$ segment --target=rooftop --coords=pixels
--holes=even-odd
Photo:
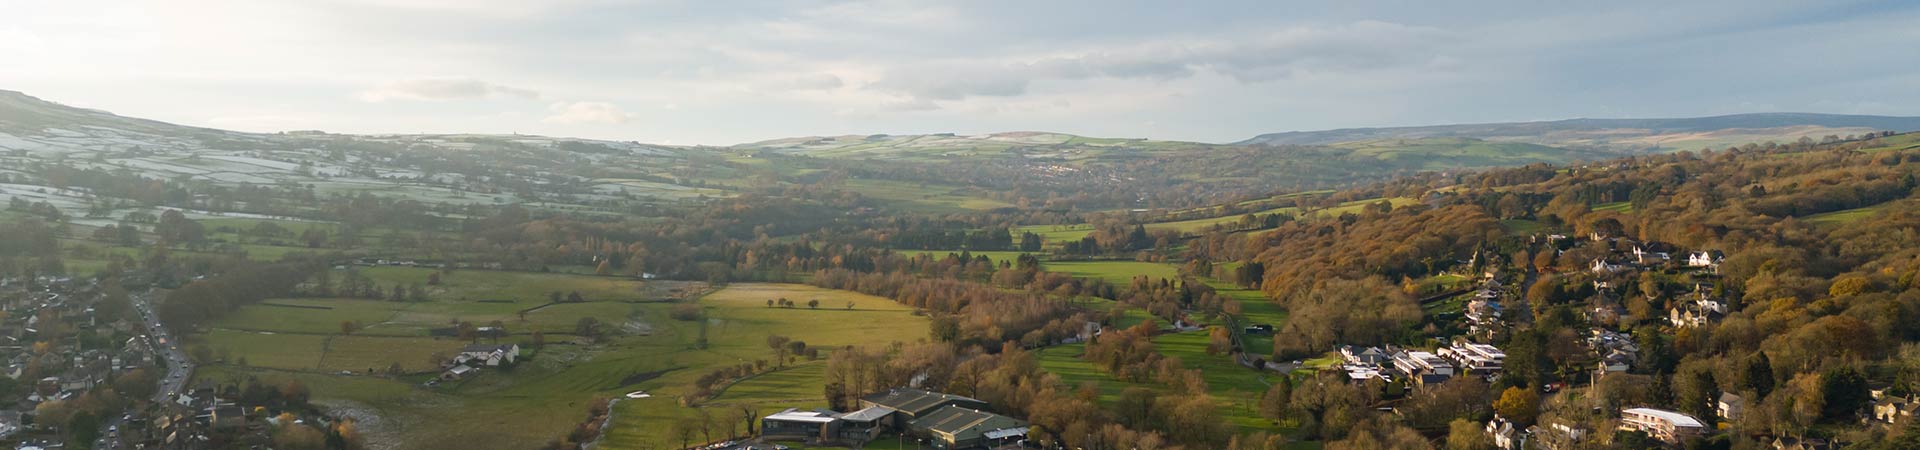
[[[830,423],[837,419],[833,415],[826,413],[814,411],[801,410],[797,408],[791,408],[765,417],[765,419],[778,421],[791,422]]]
[[[1672,423],[1675,427],[1685,427],[1696,428],[1703,427],[1702,423],[1694,417],[1681,413],[1657,409],[1647,408],[1632,408],[1623,410],[1623,414],[1634,414],[1652,417]]]

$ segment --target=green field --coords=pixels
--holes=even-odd
[[[1807,222],[1820,225],[1837,225],[1856,221],[1873,216],[1885,208],[1885,204],[1824,213],[1806,216],[1801,219]]]
[[[1500,223],[1510,235],[1530,235],[1544,231],[1548,228],[1543,224],[1535,220],[1514,219],[1500,220]]]
[[[1209,355],[1204,352],[1210,339],[1207,331],[1162,334],[1153,339],[1155,346],[1163,355],[1179,358],[1186,368],[1201,371],[1203,378],[1207,381],[1209,392],[1218,404],[1220,414],[1245,432],[1275,430],[1271,422],[1259,416],[1257,402],[1273,382],[1282,378],[1268,372],[1254,370],[1237,364],[1229,354]]]
[[[1100,279],[1123,286],[1131,285],[1135,276],[1145,276],[1156,281],[1161,278],[1178,280],[1178,268],[1170,264],[1133,261],[1061,261],[1043,263],[1046,271],[1066,273],[1072,276],[1081,278]]]
[[[1010,251],[969,251],[969,256],[974,257],[985,256],[997,264],[1003,261],[1015,261],[1021,255],[1028,252]],[[894,251],[901,254],[908,255],[931,254],[938,258],[944,258],[950,254],[958,256],[962,252],[958,250],[927,250],[895,249]],[[1044,257],[1044,254],[1032,253],[1037,257]]]
[[[253,376],[276,380],[297,378],[314,388],[316,402],[363,416],[378,416],[365,430],[378,441],[399,443],[397,448],[430,450],[468,448],[472,442],[488,442],[491,448],[534,448],[564,434],[583,418],[586,402],[596,396],[616,397],[634,390],[648,390],[656,397],[621,401],[602,449],[666,448],[668,426],[696,411],[678,405],[678,393],[694,379],[717,367],[770,358],[764,339],[774,333],[824,347],[915,341],[927,337],[927,322],[906,307],[883,298],[792,284],[737,284],[699,299],[707,314],[706,321],[686,322],[668,319],[669,302],[629,303],[619,300],[658,297],[663,283],[575,275],[456,271],[447,275],[425,303],[349,299],[279,299],[244,307],[189,341],[229,357],[227,364],[207,364],[198,377],[223,381]],[[465,380],[432,387],[420,386],[426,375],[393,376],[364,374],[398,362],[409,372],[430,373],[438,369],[431,356],[465,346],[466,340],[426,337],[425,328],[443,326],[454,318],[477,321],[498,317],[516,334],[501,341],[526,343],[528,330],[551,329],[545,348],[522,353],[530,357],[513,368],[489,368]],[[750,403],[768,411],[789,406],[820,406],[824,362],[801,359],[789,368],[759,375],[731,387],[707,405]],[[588,346],[567,335],[580,317],[594,317],[613,326],[613,336]],[[523,323],[513,311],[545,302],[547,290],[578,288],[590,303],[553,305],[531,312]],[[425,269],[360,268],[382,283],[425,277]],[[353,335],[339,335],[340,320],[362,321],[368,327]],[[783,297],[802,303],[798,308],[768,308],[764,300]],[[812,299],[822,300],[818,310],[803,306]],[[510,303],[482,303],[474,298],[506,300]],[[848,324],[822,328],[821,323]]]
[[[1016,228],[1012,232],[1017,240],[1019,235],[1026,233],[1034,233],[1041,236],[1047,247],[1058,247],[1065,242],[1081,240],[1093,232],[1093,226],[1085,224],[1074,224],[1070,225],[1029,225]]]
[[[846,182],[846,188],[863,196],[884,201],[904,211],[926,213],[977,212],[1014,206],[1000,201],[963,193],[964,189],[952,186],[922,184],[888,180],[857,179]]]
[[[1615,202],[1609,203],[1593,205],[1590,209],[1595,212],[1604,211],[1608,211],[1626,214],[1632,212],[1633,208],[1631,202]]]

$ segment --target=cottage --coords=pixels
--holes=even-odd
[[[1722,393],[1714,404],[1714,410],[1719,417],[1731,420],[1738,419],[1744,409],[1744,399],[1739,395],[1732,393]]]
[[[246,420],[243,408],[235,404],[227,403],[217,405],[212,409],[211,426],[217,429],[221,429],[240,428],[246,426]]]
[[[1495,447],[1504,450],[1514,450],[1519,447],[1520,441],[1516,435],[1514,426],[1511,422],[1499,416],[1495,416],[1492,420],[1487,423],[1485,429],[1492,439]]]
[[[1676,444],[1703,433],[1706,429],[1699,420],[1689,415],[1677,412],[1648,408],[1630,408],[1622,411],[1619,429],[1629,431],[1641,431],[1658,440]]]
[[[1712,269],[1716,270],[1720,264],[1724,259],[1724,255],[1719,250],[1712,250],[1708,251],[1701,251],[1691,252],[1688,256],[1686,266],[1693,268]]]
[[[1367,347],[1361,348],[1343,344],[1338,350],[1347,363],[1353,365],[1381,366],[1389,362],[1391,358],[1387,352],[1377,347]]]
[[[1920,411],[1920,400],[1913,398],[1905,398],[1889,396],[1875,401],[1872,408],[1872,420],[1888,424],[1893,424],[1910,419]]]

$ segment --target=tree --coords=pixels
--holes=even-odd
[[[1517,387],[1508,387],[1493,404],[1494,410],[1504,417],[1518,424],[1532,424],[1538,413],[1540,395],[1532,389]]]
[[[1839,367],[1825,371],[1820,378],[1820,389],[1824,398],[1823,417],[1832,420],[1848,420],[1853,418],[1868,405],[1872,402],[1867,380],[1859,371],[1850,367]]]
[[[1283,419],[1291,406],[1292,386],[1290,380],[1283,378],[1273,384],[1263,396],[1259,404],[1259,412],[1262,417],[1276,421]]]
[[[1479,423],[1465,419],[1453,419],[1448,425],[1449,432],[1446,439],[1446,449],[1451,450],[1481,450],[1495,447],[1491,438]]]
[[[810,299],[807,303],[810,309],[817,309],[820,303],[819,299]]]
[[[349,320],[343,320],[339,325],[341,334],[346,335],[351,334],[358,329],[358,324]]]
[[[792,340],[786,336],[776,335],[769,335],[766,339],[766,344],[775,354],[775,360],[779,367],[784,367],[788,350],[788,343]]]
[[[1755,351],[1752,355],[1748,356],[1744,362],[1742,386],[1756,393],[1758,398],[1763,398],[1772,392],[1775,382],[1775,376],[1770,362],[1766,354],[1760,351]]]

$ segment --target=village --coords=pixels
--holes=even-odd
[[[0,403],[0,441],[12,448],[27,450],[70,448],[117,449],[196,449],[229,445],[258,446],[272,442],[270,426],[289,421],[331,429],[335,423],[306,404],[306,389],[301,385],[265,386],[254,380],[220,383],[204,378],[189,386],[194,364],[160,322],[155,308],[147,303],[147,286],[123,286],[115,279],[78,279],[61,276],[0,278],[0,361],[5,361],[5,378],[0,378],[0,394],[13,400]]]

